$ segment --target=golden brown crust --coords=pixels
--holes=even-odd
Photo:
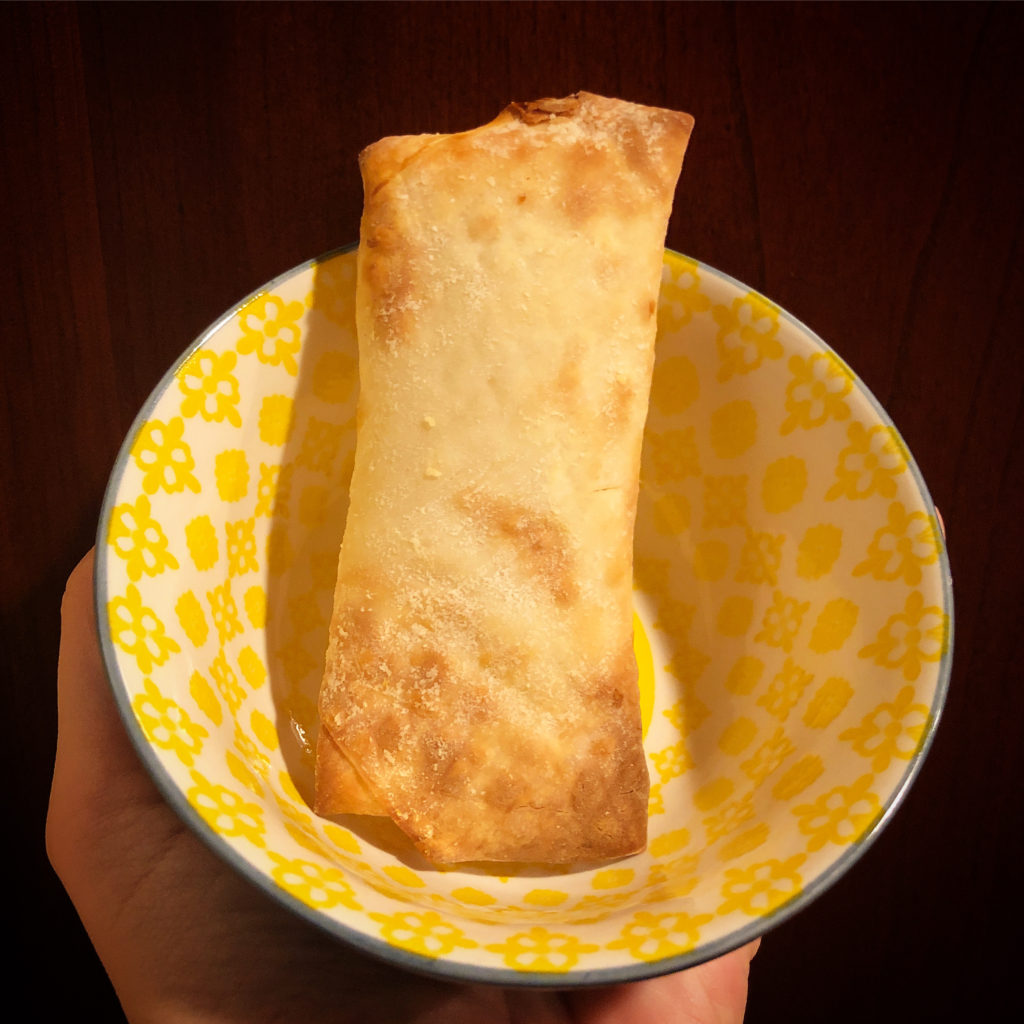
[[[314,809],[318,815],[329,816],[343,814],[382,815],[386,813],[378,801],[369,790],[345,754],[341,751],[325,729],[321,729],[317,738],[315,757],[315,771],[316,785]]]
[[[636,852],[645,846],[648,787],[632,641],[631,562],[641,440],[650,380],[662,249],[672,196],[692,122],[689,116],[581,93],[571,97],[511,105],[487,126],[460,134],[384,139],[361,154],[365,199],[358,264],[357,307],[361,386],[356,459],[320,705],[322,737],[318,750],[317,807],[322,812],[387,813],[434,862],[601,860]]]

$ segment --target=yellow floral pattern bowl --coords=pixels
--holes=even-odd
[[[209,328],[161,382],[134,424],[115,466],[99,526],[96,587],[102,647],[122,715],[146,765],[177,812],[226,860],[299,914],[365,950],[415,969],[465,980],[559,986],[628,980],[684,968],[747,941],[800,909],[856,860],[895,809],[919,767],[941,712],[951,663],[952,595],[941,529],[923,481],[895,428],[847,365],[812,332],[756,292],[696,261],[667,251],[659,310],[658,350],[644,450],[635,550],[636,640],[652,788],[647,852],[607,865],[433,867],[382,819],[320,819],[310,811],[315,709],[354,447],[357,361],[353,308],[355,253],[342,251],[301,266],[255,293]]]

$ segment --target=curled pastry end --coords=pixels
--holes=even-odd
[[[546,98],[524,103],[512,102],[507,109],[518,119],[528,125],[533,125],[549,121],[557,117],[570,117],[574,116],[580,104],[579,93],[561,98]]]

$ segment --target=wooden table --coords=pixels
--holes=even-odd
[[[29,972],[11,974],[13,990],[40,974],[60,983],[26,990],[45,1018],[117,1019],[116,1002],[44,854],[42,834],[55,734],[54,680],[60,595],[67,572],[93,541],[99,505],[116,451],[144,398],[192,338],[239,298],[287,268],[356,238],[361,201],[355,154],[383,134],[466,129],[488,120],[509,101],[587,90],[690,111],[697,120],[668,243],[762,291],[830,341],[890,412],[924,473],[947,526],[957,600],[956,659],[945,715],[929,758],[899,813],[860,863],[805,911],[770,933],[754,965],[748,1020],[806,1022],[986,1020],[985,1000],[1021,1001],[1009,947],[1000,943],[1019,884],[1024,688],[1016,645],[1024,603],[1024,402],[1022,51],[1024,8],[1010,4],[921,5],[575,3],[409,4],[79,4],[0,6],[2,288],[0,597],[3,620],[7,881],[17,908],[10,933]]]

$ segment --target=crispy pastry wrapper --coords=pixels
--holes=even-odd
[[[316,795],[318,814],[387,814],[433,862],[489,861],[576,862],[617,858],[645,848],[649,787],[632,642],[632,548],[642,436],[652,373],[663,246],[675,187],[693,121],[685,114],[583,93],[510,106],[488,125],[458,134],[384,138],[360,155],[365,197],[358,256],[357,306],[360,382],[356,456],[319,706]]]

